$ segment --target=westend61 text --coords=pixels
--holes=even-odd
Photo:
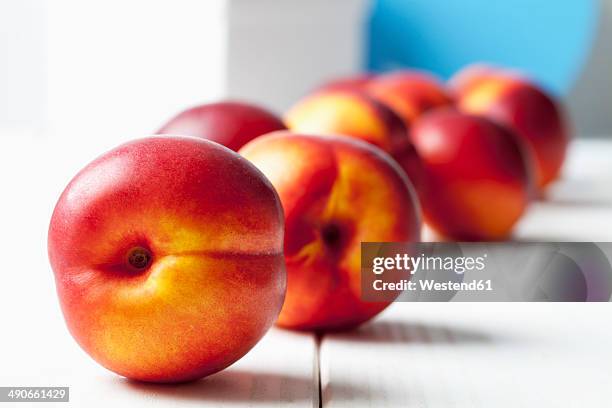
[[[417,290],[426,291],[493,291],[491,280],[487,280],[481,279],[468,282],[455,282],[451,281],[441,282],[433,280],[425,280],[411,281],[404,279],[397,282],[385,282],[379,279],[373,281],[373,289],[377,291],[413,291]]]

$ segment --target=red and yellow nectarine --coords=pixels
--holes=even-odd
[[[419,116],[432,109],[450,105],[452,100],[445,90],[443,85],[438,79],[431,75],[420,71],[399,71],[379,76],[368,83],[365,89],[368,94],[392,109],[402,118],[407,128],[410,128],[412,124]]]
[[[391,155],[407,173],[413,183],[418,184],[420,175],[418,158],[409,138],[407,130],[400,117],[383,104],[362,92],[343,89],[319,91],[301,100],[288,111],[285,118],[288,127],[293,131],[300,133],[324,135],[342,135],[367,142],[380,148]]]
[[[366,143],[344,137],[321,137],[292,134],[288,132],[277,132],[259,138],[244,146],[239,152],[262,170],[278,191],[285,213],[285,252],[288,282],[286,298],[277,324],[286,328],[305,330],[335,330],[353,327],[367,321],[385,308],[389,302],[366,302],[361,299],[361,274],[360,265],[361,241],[418,241],[420,233],[418,205],[409,181],[396,163],[381,150]]]
[[[501,68],[490,64],[482,63],[475,63],[465,67],[450,78],[447,83],[447,87],[454,98],[460,98],[460,96],[469,92],[481,82],[497,75],[497,72],[501,70]]]
[[[103,155],[84,168],[69,184],[59,199],[50,223],[48,248],[62,310],[70,332],[85,351],[106,368],[129,378],[154,382],[180,382],[202,377],[227,367],[251,349],[274,322],[282,305],[286,281],[283,257],[283,215],[281,205],[273,186],[252,164],[232,151],[212,142],[194,138],[172,137],[152,137],[127,143]]]
[[[541,88],[519,74],[507,71],[489,69],[479,73],[475,73],[470,85],[462,87],[457,96],[457,106],[460,110],[470,113],[483,115],[499,122],[514,130],[518,135],[524,139],[533,152],[538,187],[542,190],[558,177],[565,157],[570,137],[570,131],[565,113],[559,102]]]

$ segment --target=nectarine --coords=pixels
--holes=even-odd
[[[413,183],[418,184],[420,175],[418,158],[409,138],[407,130],[400,117],[389,108],[363,92],[344,89],[332,89],[319,91],[301,100],[288,111],[285,118],[288,127],[293,131],[300,133],[327,135],[341,135],[365,141],[382,149],[391,155],[407,173]]]
[[[160,134],[167,134],[199,137],[217,142],[235,151],[239,150],[242,146],[251,140],[263,134],[286,128],[281,119],[272,113],[258,106],[248,103],[227,101],[207,104],[194,107],[180,113],[170,120],[156,132]]]
[[[407,128],[410,128],[412,124],[419,116],[432,109],[451,105],[452,100],[444,88],[443,83],[433,76],[424,72],[407,70],[394,72],[379,76],[368,83],[365,89],[368,94],[392,109],[403,119]]]
[[[538,188],[542,190],[558,177],[565,157],[570,137],[570,131],[565,113],[560,103],[542,89],[522,76],[512,72],[499,70],[490,70],[481,74],[480,79],[474,79],[471,85],[466,87],[457,96],[457,106],[460,110],[470,113],[484,115],[503,124],[512,129],[525,140],[533,151]]]
[[[123,376],[150,382],[180,382],[202,377],[227,367],[251,349],[275,321],[283,301],[286,279],[283,257],[283,216],[281,204],[272,185],[253,165],[229,149],[205,140],[179,137],[152,137],[127,143],[103,155],[84,168],[69,184],[59,199],[50,223],[48,245],[50,261],[55,274],[57,291],[68,328],[81,347],[103,366]]]
[[[323,137],[300,135],[287,132],[276,132],[257,139],[244,146],[239,152],[262,170],[278,191],[285,213],[285,255],[288,278],[286,299],[277,323],[282,327],[304,330],[335,330],[353,327],[367,321],[385,308],[389,302],[366,302],[362,300],[360,265],[361,241],[419,241],[420,219],[418,205],[411,184],[396,163],[382,150],[363,142],[344,137]]]
[[[449,79],[447,83],[447,87],[452,95],[457,98],[470,91],[473,87],[478,86],[479,82],[486,80],[491,77],[496,76],[497,72],[501,70],[501,68],[490,64],[482,63],[476,63],[467,66],[458,72]]]
[[[519,138],[509,130],[485,118],[461,113],[448,109],[428,113],[416,122],[411,134],[413,142],[421,159],[424,182],[419,187],[419,196],[427,224],[444,237],[460,240],[497,240],[507,237],[525,209],[530,199],[532,184],[529,150],[525,148]]]

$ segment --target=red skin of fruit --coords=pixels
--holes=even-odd
[[[394,161],[381,150],[363,142],[344,137],[325,137],[298,135],[287,132],[277,132],[257,139],[243,147],[240,152],[263,171],[278,191],[285,213],[285,254],[288,278],[286,299],[277,324],[288,329],[325,331],[348,329],[367,321],[387,307],[390,302],[366,302],[361,299],[360,242],[418,241],[420,232],[418,203],[408,180]]]
[[[272,113],[257,106],[245,103],[228,101],[197,106],[180,113],[163,126],[157,133],[198,137],[216,142],[236,151],[249,141],[263,134],[286,129],[281,119]]]
[[[456,105],[459,109],[468,113],[483,115],[513,129],[527,144],[532,150],[536,166],[537,185],[541,192],[553,181],[559,176],[566,155],[571,133],[566,115],[561,104],[539,87],[520,75],[511,72],[498,70],[499,71],[489,71],[484,75],[473,80],[471,85],[466,87],[458,96]]]
[[[461,113],[447,108],[427,114],[416,123],[412,133],[412,140],[422,161],[423,176],[425,180],[418,190],[426,223],[443,237],[456,240],[475,241],[499,240],[507,237],[530,201],[533,175],[531,171],[529,153],[518,137],[509,130],[485,118]]]
[[[48,239],[48,252],[63,313],[70,332],[84,350],[103,366],[125,377],[150,382],[183,382],[203,377],[227,367],[248,352],[274,323],[282,305],[286,282],[283,255],[283,213],[277,194],[267,179],[252,165],[232,151],[212,142],[189,137],[152,137],[129,142],[106,153],[84,168],[69,184],[59,199],[51,220]],[[150,257],[150,262],[143,264],[129,262],[134,248],[142,248]]]
[[[293,106],[286,114],[285,121],[291,130],[300,133],[323,135],[341,135],[364,141],[380,148],[391,155],[401,166],[414,184],[418,184],[420,179],[419,159],[409,137],[408,132],[401,118],[389,108],[363,92],[344,89],[321,90],[306,97]]]
[[[413,122],[426,112],[432,109],[452,105],[452,99],[445,89],[443,84],[435,77],[424,72],[416,71],[398,71],[379,76],[368,83],[366,90],[368,94],[392,109],[402,118],[407,128],[410,128]]]

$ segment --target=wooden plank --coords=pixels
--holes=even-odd
[[[0,247],[2,251],[2,283],[0,287],[0,319],[2,326],[0,344],[0,386],[69,386],[72,405],[88,407],[190,406],[207,407],[267,407],[271,405],[283,407],[311,407],[318,404],[318,394],[313,374],[316,352],[314,337],[307,334],[298,334],[274,329],[245,357],[228,369],[201,381],[178,386],[150,385],[128,381],[102,368],[82,352],[66,330],[56,296],[52,273],[47,260],[46,239],[48,224],[55,201],[70,178],[83,165],[105,149],[100,146],[109,143],[99,139],[66,142],[62,139],[28,138],[5,138],[0,146],[0,173],[2,177],[2,210],[0,214]]]
[[[509,407],[604,407],[612,401],[612,375],[608,362],[612,360],[612,329],[608,323],[612,308],[610,304],[513,304],[507,303],[485,304],[455,303],[396,303],[379,318],[354,333],[327,335],[321,346],[322,406],[335,408],[350,407],[422,407],[437,408],[460,407]]]
[[[580,140],[572,144],[561,180],[550,187],[546,201],[535,201],[517,227],[515,237],[519,240],[552,241],[612,241],[612,142],[600,140]]]

